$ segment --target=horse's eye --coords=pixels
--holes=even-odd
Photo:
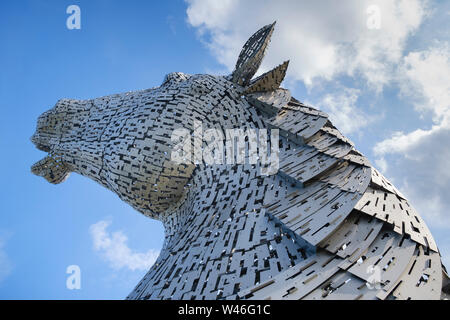
[[[164,79],[162,85],[164,85],[173,82],[179,82],[186,81],[189,77],[188,75],[181,72],[173,72],[168,74],[164,77]]]

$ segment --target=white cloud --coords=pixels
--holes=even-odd
[[[405,57],[403,66],[399,73],[402,95],[414,101],[415,109],[422,115],[432,119],[433,125],[428,129],[417,129],[408,133],[396,132],[389,138],[376,144],[373,150],[375,155],[382,161],[389,155],[396,155],[390,159],[394,162],[389,164],[389,173],[395,177],[404,176],[400,188],[410,197],[429,224],[438,227],[450,227],[450,214],[446,213],[450,205],[450,199],[447,194],[450,189],[450,171],[448,167],[450,156],[450,50],[448,44],[441,45],[418,52],[411,52]]]
[[[159,254],[159,251],[151,249],[144,253],[135,252],[127,246],[128,237],[121,231],[116,231],[111,234],[106,230],[111,223],[111,221],[102,220],[90,226],[90,231],[93,241],[94,249],[100,252],[104,259],[109,262],[110,266],[115,269],[127,268],[132,271],[137,270],[148,270],[156,260]]]
[[[402,93],[407,96],[411,96],[417,100],[415,106],[418,111],[424,113],[431,113],[434,123],[448,122],[450,118],[450,49],[449,43],[443,42],[436,45],[426,50],[417,52],[410,52],[404,59],[404,63],[400,71],[400,81]]]
[[[6,243],[6,241],[3,236],[0,239],[0,283],[7,277],[9,276],[12,271],[12,264],[4,248]]]
[[[439,126],[433,126],[433,128],[429,130],[418,129],[406,134],[400,131],[392,134],[392,137],[382,141],[376,144],[374,148],[374,154],[380,156],[390,153],[400,153],[404,154],[407,158],[415,157],[412,155],[407,155],[409,150],[424,143],[425,139],[426,139],[431,135],[443,129]],[[420,155],[416,155],[415,160],[421,160],[416,157]]]
[[[334,126],[336,126],[339,130],[345,134],[349,134],[357,131],[362,128],[366,127],[370,122],[374,121],[376,117],[365,113],[356,106],[356,103],[361,90],[344,88],[335,93],[325,95],[319,102],[315,104],[317,108],[326,112],[327,112]]]
[[[450,159],[450,127],[441,125],[442,126],[434,126],[429,130],[423,130],[419,129],[407,134],[397,133],[391,138],[383,141],[375,145],[374,149],[374,153],[380,157],[379,161],[383,161],[390,160],[389,165],[388,174],[401,183],[400,188],[408,197],[413,203],[429,224],[438,227],[450,227],[450,214],[448,214],[448,209],[450,205],[450,199],[448,196],[448,190],[450,190],[450,171],[448,168],[448,159]],[[390,155],[395,155],[395,157],[386,157]]]
[[[417,29],[427,14],[425,1],[418,0],[340,1],[329,0],[325,1],[266,1],[248,0],[244,1],[230,0],[225,1],[187,0],[188,5],[187,14],[189,23],[200,30],[200,34],[220,63],[232,71],[242,46],[249,36],[262,26],[277,20],[277,26],[266,58],[261,69],[267,70],[287,59],[291,59],[288,77],[302,81],[310,87],[316,78],[329,80],[338,75],[361,75],[371,87],[379,90],[392,79],[392,70],[400,61],[407,37]],[[367,27],[368,14],[365,9],[374,4],[380,8],[381,30],[372,30]]]
[[[385,174],[388,169],[388,165],[386,160],[384,158],[380,158],[375,160],[375,163],[377,167],[381,172],[381,173]]]

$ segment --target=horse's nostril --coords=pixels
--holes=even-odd
[[[45,152],[49,153],[51,151],[50,147],[40,144],[38,144],[36,145],[37,149],[38,149]]]
[[[49,146],[42,143],[39,138],[35,133],[30,139],[31,141],[36,147],[38,149],[45,152],[50,152],[50,150],[51,150]]]

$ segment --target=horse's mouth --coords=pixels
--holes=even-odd
[[[70,170],[61,157],[52,153],[50,146],[40,141],[39,137],[36,134],[31,137],[31,140],[36,147],[38,149],[49,154],[48,155],[31,166],[31,172],[36,175],[44,177],[47,181],[51,183],[56,184],[60,183],[66,180],[70,174]]]
[[[38,144],[40,143],[36,144],[35,143],[36,148],[41,151],[45,152],[50,153],[51,150],[50,147],[43,144]]]

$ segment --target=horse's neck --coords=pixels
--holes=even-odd
[[[313,252],[313,248],[289,230],[283,228],[281,224],[266,213],[263,204],[265,193],[271,180],[259,177],[251,167],[241,168],[228,171],[216,168],[201,172],[203,177],[195,177],[192,189],[183,205],[164,220],[167,236],[161,255],[130,297],[135,298],[143,297],[153,299],[169,298],[178,299],[203,298],[212,299],[220,297],[231,296],[244,289],[266,280],[309,256]],[[234,170],[242,170],[238,175]]]
[[[222,166],[211,166],[209,167],[202,167],[197,170],[188,186],[189,191],[185,196],[183,203],[180,207],[165,215],[162,219],[165,228],[166,238],[166,248],[169,248],[179,243],[187,240],[186,235],[192,235],[188,237],[189,241],[205,233],[209,230],[220,228],[225,222],[229,223],[235,221],[234,217],[240,213],[259,210],[262,208],[262,201],[263,197],[261,193],[258,201],[246,201],[243,203],[237,203],[242,197],[243,193],[247,193],[247,184],[252,180],[254,185],[257,180],[263,181],[264,179],[257,175],[257,169],[247,165],[244,169],[238,167]],[[239,177],[237,180],[235,170],[239,170]]]

